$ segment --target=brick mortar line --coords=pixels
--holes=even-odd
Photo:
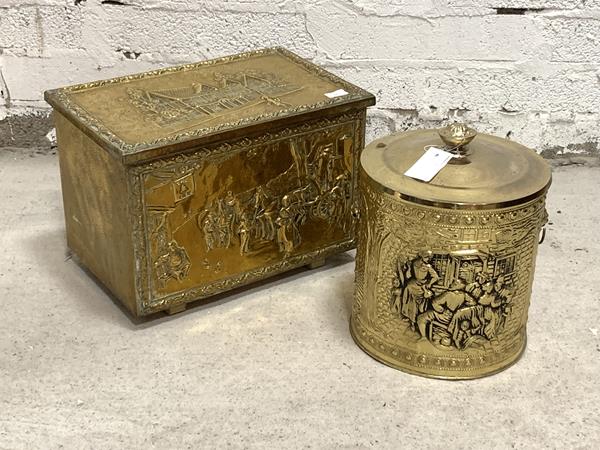
[[[370,68],[372,63],[381,63],[381,67],[376,64],[375,68],[386,68],[389,64],[396,68],[412,68],[416,70],[424,69],[435,70],[446,70],[453,69],[458,70],[485,69],[514,70],[520,72],[527,73],[519,66],[531,60],[505,59],[400,59],[364,58],[334,59],[327,56],[323,60],[316,56],[305,56],[305,58],[310,59],[327,68]],[[597,71],[600,67],[600,62],[587,62],[583,61],[546,59],[534,61],[538,64],[535,69],[545,68],[560,69],[562,65],[566,68],[578,68],[580,72]],[[67,60],[76,57],[88,55],[86,47],[69,48],[56,48],[52,47],[51,50],[82,51],[81,55],[66,53],[62,54],[58,53],[51,55],[32,55],[3,53],[4,57],[37,61],[42,60],[54,61],[62,59]],[[153,59],[138,60],[145,63],[158,64],[168,62],[167,58]],[[323,54],[326,52],[315,44],[315,50]],[[0,47],[0,50],[10,50],[20,47]],[[307,31],[311,41],[315,42],[312,33]],[[414,66],[418,64],[432,64],[426,67]],[[150,55],[154,52],[141,52],[140,54]],[[121,59],[115,59],[113,63],[120,63]],[[195,63],[195,59],[189,61]]]

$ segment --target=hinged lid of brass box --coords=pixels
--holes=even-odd
[[[45,100],[94,140],[127,163],[175,153],[192,146],[245,135],[271,128],[279,122],[292,123],[319,116],[321,111],[362,103],[363,107],[374,104],[374,96],[282,48],[272,48],[225,57],[217,59],[67,87],[45,92]]]
[[[374,103],[374,96],[283,49],[266,49],[213,60],[63,88],[45,93],[47,101],[55,108],[55,114],[68,244],[76,255],[136,316],[160,310],[175,312],[184,308],[186,303],[235,288],[302,265],[314,266],[323,262],[325,257],[354,247],[356,187],[359,156],[364,144],[366,107]]]
[[[356,273],[356,286],[351,323],[351,331],[358,345],[375,358],[393,367],[424,376],[452,379],[470,379],[497,372],[515,362],[525,348],[527,315],[540,230],[546,221],[545,196],[551,181],[550,167],[534,151],[508,140],[476,132],[460,123],[439,130],[421,130],[388,136],[372,142],[362,153],[360,181],[361,192]],[[453,157],[430,182],[418,181],[404,174],[432,146],[450,153]]]

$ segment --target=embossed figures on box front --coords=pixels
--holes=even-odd
[[[228,274],[238,274],[242,277],[270,264],[285,266],[286,260],[298,264],[303,254],[322,248],[325,243],[351,245],[354,233],[354,219],[351,213],[354,199],[356,121],[347,119],[338,124],[327,122],[325,126],[293,133],[252,145],[243,141],[237,146],[226,144],[210,151],[210,157],[199,151],[196,156],[175,158],[172,162],[157,162],[155,167],[144,172],[144,201],[146,224],[150,238],[148,242],[153,269],[153,288],[157,297],[198,285],[209,286],[211,282],[228,279]]]
[[[345,229],[348,225],[351,191],[350,173],[344,165],[343,155],[334,148],[336,143],[322,144],[307,150],[308,141],[289,141],[289,150],[293,162],[287,170],[264,184],[236,194],[229,190],[223,198],[217,199],[198,215],[198,224],[202,228],[207,251],[217,248],[228,248],[235,242],[239,244],[241,255],[249,254],[270,242],[276,242],[278,250],[285,255],[289,254],[302,243],[301,229],[308,219],[320,219],[327,225],[337,225]],[[338,140],[343,141],[349,137],[341,134]]]

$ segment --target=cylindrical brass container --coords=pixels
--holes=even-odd
[[[539,237],[546,219],[545,196],[551,181],[550,167],[534,151],[508,140],[475,132],[463,125],[455,124],[440,130],[422,130],[391,135],[374,141],[362,152],[360,180],[360,224],[356,266],[356,288],[351,320],[351,332],[357,344],[372,357],[397,369],[424,376],[447,379],[471,379],[495,373],[514,363],[523,352],[526,342],[526,325]],[[407,177],[403,173],[416,162],[431,145],[452,152],[456,156],[428,183]]]

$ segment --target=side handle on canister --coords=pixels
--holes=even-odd
[[[542,222],[542,227],[540,231],[540,235],[538,244],[542,244],[544,242],[546,235],[546,225],[548,221],[548,214],[546,209],[544,209],[544,214]]]

